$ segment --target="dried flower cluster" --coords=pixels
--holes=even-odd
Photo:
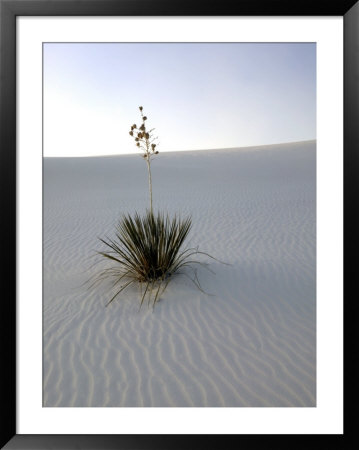
[[[143,115],[143,108],[141,105],[139,108],[141,114],[142,122],[141,126],[139,127],[135,124],[132,125],[129,133],[134,139],[138,148],[142,149],[143,153],[143,158],[145,158],[147,162],[148,174],[149,185],[150,207],[150,213],[153,214],[152,197],[152,189],[151,162],[151,157],[154,155],[160,153],[156,149],[157,144],[156,143],[157,137],[154,137],[152,133],[154,128],[147,131],[146,126],[147,117]]]
[[[135,124],[132,125],[129,133],[134,139],[136,143],[136,146],[143,150],[143,157],[149,160],[152,156],[159,153],[156,149],[158,144],[156,143],[157,137],[154,137],[152,133],[154,130],[154,128],[147,131],[145,123],[147,119],[147,117],[143,115],[143,107],[140,105],[139,109],[141,113],[142,123],[140,127]]]

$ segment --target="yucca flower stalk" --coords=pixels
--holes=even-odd
[[[153,136],[154,127],[147,131],[146,126],[147,117],[143,113],[143,108],[141,105],[139,108],[141,115],[142,123],[140,127],[135,124],[132,125],[129,133],[134,139],[137,147],[143,151],[142,157],[146,159],[148,172],[149,193],[150,205],[150,211],[153,215],[152,185],[151,162],[151,158],[159,153],[156,148],[159,143],[156,142],[158,138]]]

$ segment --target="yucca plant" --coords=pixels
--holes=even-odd
[[[167,286],[172,276],[182,268],[187,266],[192,268],[194,276],[189,278],[201,290],[194,265],[199,264],[206,265],[192,258],[197,255],[205,255],[215,260],[212,256],[195,248],[184,248],[184,243],[189,233],[192,223],[191,218],[182,219],[177,216],[171,218],[163,213],[154,214],[153,210],[152,193],[151,158],[158,153],[156,139],[152,134],[154,129],[147,131],[146,126],[147,117],[143,113],[143,106],[139,107],[142,120],[141,127],[133,124],[129,133],[135,140],[136,145],[142,152],[142,157],[146,158],[148,173],[150,208],[142,217],[137,213],[124,215],[117,225],[114,238],[99,239],[107,247],[105,251],[96,252],[114,264],[110,267],[104,269],[95,280],[94,284],[104,279],[113,278],[113,287],[117,286],[116,291],[106,306],[112,302],[119,294],[132,284],[136,283],[140,285],[142,290],[140,304],[141,308],[147,294],[149,303],[154,306]]]
[[[119,287],[107,304],[111,303],[122,291],[134,283],[139,283],[142,291],[140,306],[141,309],[147,293],[149,305],[152,300],[153,307],[159,299],[160,295],[166,288],[172,275],[185,266],[193,267],[194,264],[204,264],[192,259],[193,255],[206,254],[194,248],[183,249],[183,244],[191,228],[191,219],[187,218],[183,220],[176,216],[172,218],[162,213],[155,215],[149,211],[142,217],[138,214],[124,216],[117,226],[114,239],[100,239],[110,250],[98,252],[104,257],[114,262],[113,266],[104,270],[99,277],[114,278],[114,287],[124,279],[124,284]],[[191,279],[200,290],[201,288],[194,269],[195,277]]]

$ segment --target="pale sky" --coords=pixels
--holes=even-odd
[[[87,156],[138,153],[129,132],[131,125],[140,122],[139,106],[143,106],[149,128],[154,128],[159,140],[158,151],[191,150],[251,146],[316,139],[316,45],[309,43],[96,43],[46,43],[44,47],[43,63],[44,73],[44,156]]]

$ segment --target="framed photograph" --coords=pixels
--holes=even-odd
[[[203,5],[199,2],[131,1],[1,1],[1,180],[5,209],[2,221],[6,262],[3,272],[3,375],[2,404],[7,420],[1,425],[3,448],[173,448],[232,445],[262,446],[269,442],[279,448],[325,443],[327,448],[344,448],[354,430],[354,419],[343,413],[350,406],[354,376],[355,305],[344,301],[344,285],[350,293],[355,269],[344,271],[344,255],[350,259],[356,246],[355,189],[358,137],[358,70],[357,51],[359,5],[354,0],[333,4],[246,2]]]

